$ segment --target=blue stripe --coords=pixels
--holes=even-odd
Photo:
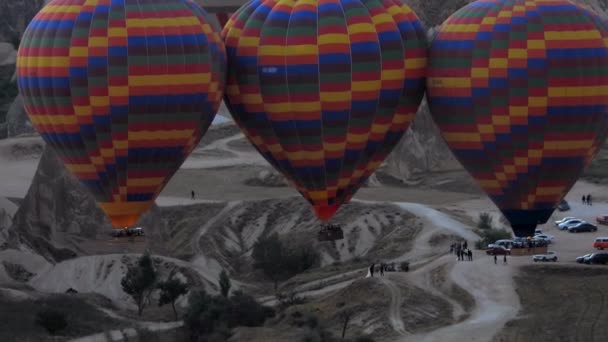
[[[546,52],[548,58],[570,58],[593,57],[606,57],[606,48],[601,48],[591,48],[569,49],[548,49]]]

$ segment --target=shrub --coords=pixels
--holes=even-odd
[[[409,263],[408,261],[404,261],[400,263],[400,270],[403,271],[408,272],[409,270]]]
[[[356,338],[355,342],[374,342],[373,338],[370,336],[361,336]]]
[[[46,309],[37,313],[36,318],[36,323],[44,328],[49,334],[54,335],[58,332],[65,329],[67,326],[67,322],[65,313],[51,309]]]
[[[477,224],[478,228],[483,229],[492,229],[493,225],[493,219],[491,215],[490,217],[490,214],[486,212],[483,212],[479,214],[479,219]]]

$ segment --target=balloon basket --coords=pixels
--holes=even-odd
[[[330,225],[324,225],[318,233],[318,239],[320,242],[331,241],[341,240],[345,237],[344,236],[342,228],[338,225],[328,224]]]

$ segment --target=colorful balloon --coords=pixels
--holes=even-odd
[[[99,1],[77,0],[53,0],[38,13],[26,30],[18,54],[18,86],[24,100],[26,110],[34,126],[44,139],[58,154],[68,169],[94,194],[97,201],[116,227],[131,226],[150,207],[164,186],[200,140],[214,118],[223,96],[226,63],[224,46],[219,34],[212,29],[203,10],[189,0],[111,0]]]
[[[427,85],[430,108],[444,138],[458,159],[477,181],[509,221],[517,236],[532,236],[537,224],[546,222],[560,201],[574,184],[585,167],[590,163],[605,139],[608,126],[608,34],[606,22],[591,11],[571,2],[562,0],[481,0],[470,4],[458,11],[445,21],[431,45]]]
[[[321,220],[328,221],[341,205],[349,200],[363,183],[378,167],[400,139],[414,117],[423,95],[427,48],[425,31],[415,14],[398,0],[254,0],[241,7],[230,19],[223,31],[229,63],[226,97],[227,106],[247,137],[263,156],[292,183],[295,188],[308,200]]]

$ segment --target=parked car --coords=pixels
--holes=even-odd
[[[135,227],[133,228],[128,228],[127,231],[127,236],[142,236],[144,235],[144,231],[143,228],[139,227]]]
[[[585,222],[572,226],[568,227],[568,231],[571,233],[586,232],[593,232],[597,231],[597,226],[594,225],[590,223]]]
[[[596,221],[600,224],[608,224],[608,215],[601,215],[596,217]]]
[[[567,201],[562,199],[559,204],[557,208],[560,211],[566,211],[570,209],[570,207]]]
[[[603,250],[604,248],[608,248],[608,237],[597,237],[594,242],[593,245],[593,247],[599,249],[599,250]]]
[[[114,228],[116,229],[112,229],[112,231],[110,233],[111,236],[114,237],[119,237],[126,236],[126,230],[124,229],[118,228]]]
[[[502,246],[508,249],[512,247],[514,245],[514,241],[509,239],[501,239],[503,240],[498,240],[492,245]]]
[[[540,229],[536,229],[534,233],[535,236],[541,234],[543,234],[542,230]]]
[[[506,248],[505,247],[492,244],[490,245],[488,245],[488,249],[486,250],[486,254],[491,255],[510,255],[511,250]]]
[[[604,264],[604,265],[608,263],[608,253],[595,253],[590,257],[585,259],[584,262],[587,264]]]
[[[574,217],[566,217],[559,220],[555,221],[555,226],[557,226],[562,223],[566,223],[565,222],[573,219],[577,219]]]
[[[537,234],[531,239],[536,240],[543,240],[547,242],[549,244],[553,243],[555,239],[554,236],[545,234]]]
[[[593,255],[591,252],[590,254],[586,254],[582,256],[580,256],[575,259],[577,263],[585,263],[585,260],[589,258]]]
[[[557,255],[557,253],[553,251],[549,251],[545,254],[541,254],[535,255],[533,256],[533,260],[534,262],[543,261],[551,261],[556,262],[558,258]]]
[[[587,222],[581,219],[572,219],[558,225],[558,228],[561,230],[567,230],[571,227],[577,225],[581,223],[585,223]]]

